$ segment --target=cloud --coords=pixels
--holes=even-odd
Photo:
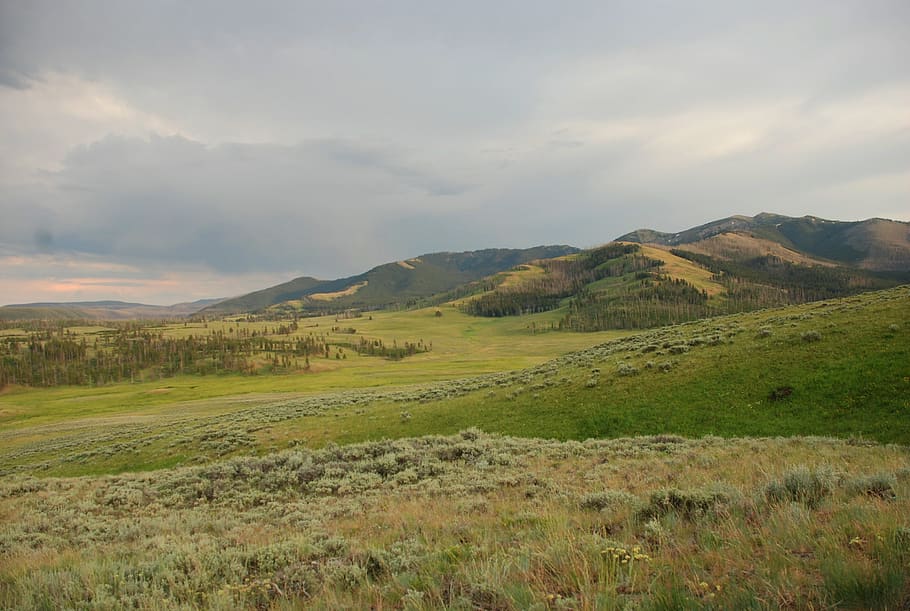
[[[5,68],[0,67],[0,87],[22,90],[30,87],[30,80],[27,76],[17,73],[17,71],[13,69]]]
[[[63,161],[61,170],[46,175],[46,187],[24,195],[42,207],[16,206],[16,223],[0,227],[0,240],[27,250],[82,253],[132,261],[164,261],[202,264],[221,272],[318,269],[331,273],[353,271],[353,261],[370,254],[359,249],[372,248],[382,238],[372,233],[379,219],[390,214],[407,215],[425,206],[427,198],[464,193],[467,187],[422,168],[421,163],[374,144],[363,146],[351,141],[313,141],[294,146],[227,143],[211,147],[179,136],[142,138],[108,137],[73,150]]]
[[[71,4],[36,0],[0,6],[0,251],[27,259],[36,279],[49,272],[32,258],[41,256],[150,270],[182,269],[202,287],[201,279],[250,278],[251,274],[339,276],[428,251],[549,243],[598,244],[638,226],[674,231],[729,214],[767,211],[848,219],[874,216],[910,219],[910,120],[909,5],[903,1],[733,3],[711,0],[692,2],[454,3],[236,2],[152,3],[99,0]],[[94,267],[90,272],[67,271],[67,278],[111,277]]]
[[[39,255],[0,255],[0,304],[39,302],[116,300],[164,305],[207,298],[234,296],[286,280],[286,275],[278,273],[262,273],[214,274],[206,266],[182,265],[155,265],[147,264],[137,267],[108,262],[105,258],[81,254],[68,253],[64,255],[43,254]]]

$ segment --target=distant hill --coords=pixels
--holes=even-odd
[[[218,299],[206,299],[197,301],[176,304],[169,306],[161,306],[115,301],[59,302],[47,302],[9,305],[0,307],[0,320],[18,320],[35,319],[58,320],[69,319],[114,320],[180,318],[189,316],[206,307],[218,302]]]
[[[290,281],[264,289],[259,290],[237,297],[226,299],[202,309],[197,313],[201,315],[221,315],[260,311],[272,305],[299,298],[315,287],[327,282],[310,277],[300,277]]]
[[[216,316],[260,311],[270,308],[281,311],[312,312],[340,311],[346,309],[374,309],[421,299],[449,291],[465,284],[537,259],[551,258],[577,252],[578,248],[562,245],[517,249],[489,249],[456,253],[446,252],[426,254],[411,259],[383,264],[359,275],[333,280],[322,281],[309,277],[301,277],[282,284],[223,301],[202,310],[197,314]]]
[[[735,258],[772,254],[788,259],[795,257],[804,263],[825,264],[836,264],[868,270],[886,272],[910,272],[910,223],[877,218],[853,222],[836,221],[807,216],[797,218],[768,213],[762,213],[755,216],[732,216],[676,233],[666,233],[648,229],[640,229],[619,237],[617,241],[657,244],[724,258]],[[729,236],[735,236],[739,246],[731,250],[717,244]],[[745,251],[740,254],[736,253],[737,248]]]

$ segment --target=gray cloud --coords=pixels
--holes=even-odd
[[[330,273],[348,271],[371,254],[372,243],[382,238],[372,233],[379,220],[390,213],[406,215],[425,206],[425,200],[437,195],[463,193],[464,186],[422,169],[419,164],[375,145],[361,147],[351,141],[309,142],[294,146],[272,145],[226,144],[210,147],[178,136],[135,139],[112,136],[77,149],[65,159],[61,170],[48,176],[52,189],[40,194],[43,206],[34,216],[31,231],[21,231],[29,221],[28,204],[17,208],[20,218],[16,225],[0,227],[0,240],[28,248],[21,236],[33,237],[40,250],[80,252],[133,261],[149,260],[202,263],[222,272],[237,272],[261,269],[315,269]]]
[[[10,68],[0,67],[0,87],[6,87],[16,89],[24,89],[29,88],[31,79],[27,76],[19,73],[15,70]]]
[[[0,2],[0,240],[3,252],[96,258],[143,268],[188,265],[226,275],[258,272],[339,275],[430,250],[563,242],[590,246],[642,225],[673,231],[731,213],[776,212],[846,218],[877,216],[910,219],[910,35],[910,5],[903,1],[734,3],[722,1],[429,3],[421,2],[139,2],[114,0],[71,2]]]

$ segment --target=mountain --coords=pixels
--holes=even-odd
[[[718,220],[677,233],[666,233],[648,229],[640,229],[619,237],[617,241],[655,244],[669,246],[722,258],[733,259],[771,254],[792,261],[820,265],[836,264],[873,271],[907,273],[910,269],[910,223],[877,218],[852,222],[836,221],[807,216],[797,218],[768,213],[761,213],[753,217],[737,215]]]
[[[220,299],[204,299],[199,301],[179,303],[169,306],[162,306],[116,301],[58,302],[47,302],[9,305],[0,307],[0,320],[47,319],[71,319],[116,320],[176,318],[189,316],[206,307],[218,303]]]
[[[638,243],[639,249],[629,249],[615,243],[583,252],[565,245],[518,250],[495,249],[457,253],[436,253],[381,265],[359,275],[328,281],[305,277],[228,300],[202,310],[198,314],[215,316],[264,311],[276,316],[385,307],[454,299],[465,312],[482,316],[502,316],[561,309],[565,314],[560,326],[580,330],[665,324],[711,315],[836,297],[910,281],[910,223],[880,219],[852,222],[833,221],[810,216],[796,218],[766,213],[752,217],[735,215],[673,234],[643,228],[617,238],[617,243]]]
[[[493,317],[554,311],[548,323],[551,328],[590,331],[620,328],[648,328],[729,313],[835,298],[910,282],[910,223],[875,219],[857,222],[830,221],[813,217],[794,218],[764,213],[755,217],[731,216],[672,235],[645,228],[622,236],[615,242],[567,257],[536,261],[477,283],[478,289],[456,302],[464,313]]]
[[[518,249],[489,249],[456,253],[444,252],[426,254],[410,259],[383,264],[356,276],[324,281],[309,277],[301,277],[282,284],[223,301],[202,310],[197,314],[216,316],[260,311],[269,308],[301,312],[325,312],[355,308],[372,309],[410,302],[455,289],[462,285],[534,260],[551,258],[578,252],[577,248],[563,245]]]

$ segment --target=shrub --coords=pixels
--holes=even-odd
[[[484,436],[484,432],[480,429],[476,427],[471,427],[458,432],[458,436],[463,440],[468,441],[475,441]]]
[[[792,395],[793,391],[793,387],[789,386],[779,386],[771,391],[768,396],[769,400],[773,401],[777,401],[788,397]]]
[[[617,369],[618,375],[623,376],[628,376],[635,375],[639,373],[639,369],[633,365],[626,363],[620,363]]]
[[[337,563],[328,564],[326,571],[331,582],[337,587],[343,590],[354,591],[367,577],[367,570],[357,564]]]
[[[778,503],[786,501],[794,501],[802,503],[811,508],[817,507],[824,499],[831,495],[836,486],[837,479],[832,468],[826,465],[813,470],[803,466],[799,466],[786,472],[781,480],[769,482],[765,487],[764,496],[769,503]]]
[[[614,490],[605,490],[605,491],[586,494],[581,498],[579,504],[582,509],[595,511],[599,511],[619,507],[630,504],[637,501],[637,497],[624,491]]]
[[[641,509],[638,515],[639,519],[647,520],[661,516],[673,511],[685,518],[689,519],[712,512],[717,506],[728,504],[739,494],[736,490],[724,484],[716,484],[711,486],[683,491],[675,488],[658,490],[652,493],[648,505]]]
[[[890,500],[896,498],[895,487],[897,483],[896,477],[892,474],[887,474],[881,473],[868,476],[863,476],[857,477],[849,481],[846,486],[848,491],[854,495],[863,495]]]

